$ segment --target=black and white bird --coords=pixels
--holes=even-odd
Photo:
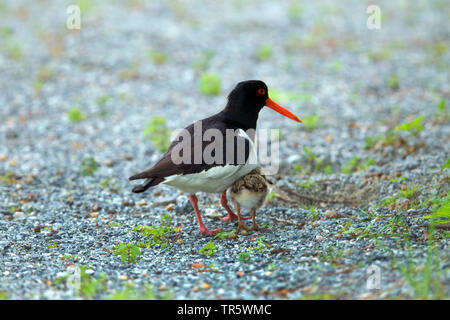
[[[212,116],[195,122],[187,127],[173,140],[168,149],[154,166],[147,170],[131,176],[130,180],[146,179],[143,183],[134,187],[132,191],[136,193],[145,192],[148,188],[161,184],[169,185],[190,194],[190,200],[196,215],[202,234],[215,235],[221,229],[208,230],[202,221],[198,207],[198,199],[195,194],[196,192],[221,193],[221,204],[226,210],[228,214],[222,221],[235,220],[239,217],[229,208],[226,196],[226,190],[237,180],[246,175],[259,166],[257,162],[256,151],[252,139],[247,133],[249,129],[255,130],[259,113],[262,108],[266,106],[297,122],[302,122],[297,116],[277,104],[269,98],[267,84],[258,80],[250,80],[238,83],[228,96],[228,102],[223,110]],[[240,217],[245,220],[250,217]]]

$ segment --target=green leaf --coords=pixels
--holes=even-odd
[[[441,167],[441,171],[443,171],[445,169],[449,169],[450,167],[450,158],[448,159],[447,159],[446,163]]]

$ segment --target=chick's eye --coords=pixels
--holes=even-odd
[[[260,89],[257,91],[259,95],[264,95],[265,93],[265,89]]]

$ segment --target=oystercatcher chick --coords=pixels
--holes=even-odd
[[[261,168],[256,168],[248,174],[240,178],[236,181],[233,184],[227,191],[228,197],[234,205],[236,211],[239,219],[236,234],[237,236],[241,228],[247,231],[252,230],[258,230],[258,226],[255,219],[256,214],[256,210],[260,208],[265,202],[269,193],[269,182],[261,172]],[[240,218],[241,214],[241,209],[249,210],[253,223],[252,227],[249,227],[242,223]]]
[[[223,110],[212,116],[195,122],[187,127],[178,134],[162,157],[154,166],[147,170],[129,177],[130,180],[145,179],[143,183],[134,187],[132,191],[136,193],[145,192],[148,188],[161,184],[169,185],[190,194],[189,198],[197,218],[202,234],[215,235],[221,229],[208,230],[202,220],[198,207],[198,199],[195,194],[196,192],[221,193],[221,204],[229,214],[222,221],[235,220],[239,218],[229,207],[225,191],[237,180],[259,166],[257,161],[256,152],[251,135],[255,131],[259,112],[262,108],[266,106],[297,122],[302,122],[299,118],[270,99],[268,93],[268,88],[264,82],[257,80],[250,80],[238,83],[228,96],[227,104]],[[245,220],[250,217],[240,217]]]

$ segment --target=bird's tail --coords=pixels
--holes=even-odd
[[[157,185],[165,179],[162,178],[148,178],[142,184],[135,186],[132,190],[132,192],[136,193],[140,193],[145,191],[149,188],[153,186]],[[133,178],[133,177],[128,178],[131,180],[136,180],[131,178]]]

